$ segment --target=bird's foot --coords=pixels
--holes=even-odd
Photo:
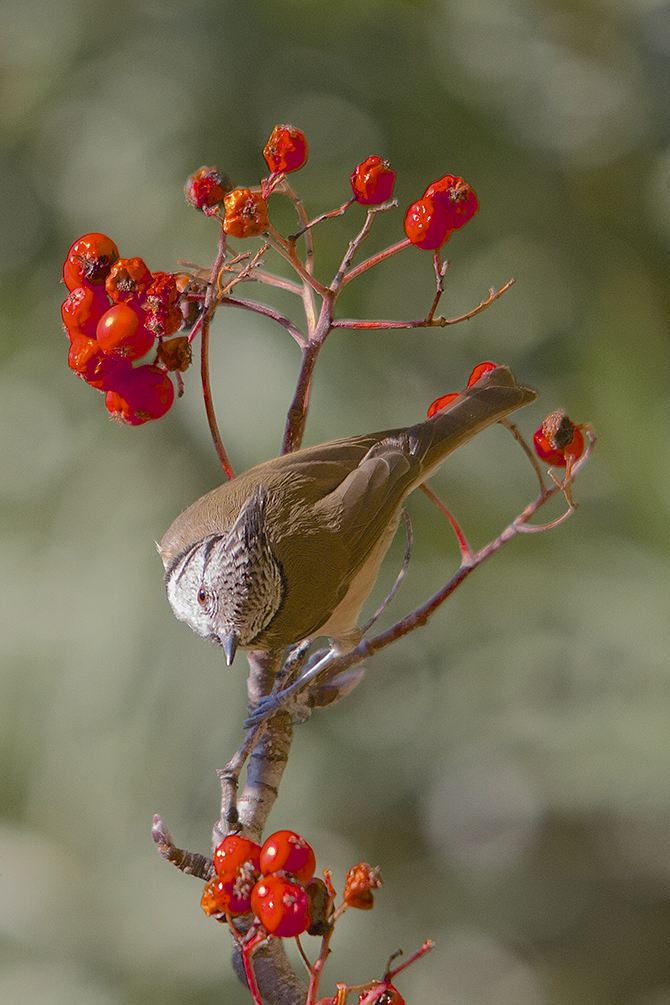
[[[252,728],[259,726],[280,711],[295,714],[302,720],[308,718],[314,703],[309,692],[310,687],[328,666],[331,661],[338,655],[334,649],[321,650],[314,655],[297,681],[284,687],[280,686],[269,695],[261,699],[251,714],[245,721],[245,727]]]

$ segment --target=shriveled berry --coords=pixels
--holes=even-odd
[[[355,168],[350,177],[353,194],[356,201],[363,205],[378,205],[390,199],[392,195],[396,175],[387,161],[375,155],[369,157]]]
[[[112,265],[119,257],[118,249],[115,243],[106,235],[99,233],[91,233],[83,236],[73,243],[67,254],[63,271],[64,282],[70,291],[80,286],[98,286],[103,285]]]
[[[316,862],[314,851],[305,839],[291,830],[281,830],[271,835],[263,844],[260,855],[260,870],[266,876],[280,870],[291,874],[304,883],[311,879],[315,872]]]
[[[364,910],[370,910],[374,905],[374,896],[372,891],[381,887],[382,883],[381,874],[378,867],[372,867],[368,863],[362,862],[350,870],[346,877],[343,895],[343,899],[349,906]]]
[[[251,906],[254,913],[266,931],[279,937],[294,937],[306,931],[310,924],[309,899],[302,884],[278,873],[263,878],[256,883],[251,894]]]
[[[459,229],[467,223],[478,211],[479,205],[476,194],[468,183],[458,176],[446,175],[444,177],[431,184],[425,192],[424,197],[436,200],[442,203],[448,211],[451,229]]]
[[[544,421],[541,427],[535,432],[533,440],[536,453],[540,459],[545,461],[554,466],[566,467],[569,459],[572,463],[579,458],[584,451],[584,438],[580,427],[571,422],[563,410],[559,410],[550,414]]]
[[[112,306],[102,317],[97,326],[97,339],[103,351],[109,355],[118,359],[139,360],[149,352],[154,342],[154,334],[145,326],[143,317],[129,304],[121,303]]]
[[[106,290],[111,299],[118,304],[127,303],[143,297],[152,280],[152,276],[147,266],[140,257],[129,259],[119,259],[110,270],[105,285]]]
[[[160,362],[164,366],[171,372],[177,371],[185,372],[191,364],[192,358],[192,349],[187,336],[183,335],[159,343],[157,347],[157,356]]]
[[[258,236],[268,229],[269,223],[266,202],[260,193],[253,192],[248,189],[236,189],[224,197],[224,205],[225,213],[223,227],[224,232],[236,238],[246,238]]]
[[[424,250],[437,250],[445,244],[451,235],[450,219],[446,209],[442,203],[432,199],[425,198],[414,203],[408,208],[405,218],[405,232],[412,244]]]
[[[323,880],[315,877],[305,884],[305,889],[309,902],[310,923],[307,930],[308,934],[312,935],[323,936],[331,929],[332,923],[329,919],[328,915],[330,903],[328,888]]]
[[[273,173],[289,173],[297,170],[305,164],[308,154],[308,145],[304,134],[298,129],[290,125],[276,125],[273,130],[263,152],[264,157],[268,166]]]
[[[226,193],[231,191],[234,187],[229,178],[220,172],[214,167],[202,167],[193,175],[188,178],[184,187],[185,196],[188,203],[196,208],[203,210],[220,202]]]
[[[123,424],[138,425],[163,417],[172,406],[174,399],[174,387],[167,373],[155,365],[146,364],[129,370],[120,389],[107,392],[105,404],[112,417]]]

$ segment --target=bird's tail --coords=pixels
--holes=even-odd
[[[379,454],[389,457],[389,442],[397,438],[399,450],[410,463],[411,470],[404,474],[405,493],[409,490],[407,482],[415,485],[424,480],[454,451],[483,430],[536,398],[536,391],[518,384],[508,366],[499,366],[487,372],[443,409],[427,420],[390,435],[373,446],[366,456],[368,460]],[[410,462],[414,457],[416,464]]]

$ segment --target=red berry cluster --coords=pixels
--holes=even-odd
[[[105,393],[105,404],[112,417],[125,424],[138,425],[164,416],[174,401],[174,387],[167,369],[186,369],[191,355],[182,348],[178,364],[171,366],[169,361],[178,351],[162,340],[181,328],[183,318],[179,303],[180,292],[175,275],[161,272],[151,273],[141,258],[122,259],[114,242],[104,234],[92,233],[79,238],[70,248],[64,264],[63,277],[69,293],[62,306],[62,317],[70,343],[68,364],[78,377]],[[158,353],[162,365],[150,364],[132,365],[149,353],[157,340],[164,353]],[[184,335],[171,342],[188,342]]]
[[[439,411],[443,409],[453,401],[459,397],[459,392],[453,392],[436,399],[430,406],[427,415],[430,418]],[[468,388],[472,386],[487,372],[496,368],[497,364],[487,361],[479,364],[475,367],[471,374],[467,384]]]
[[[214,864],[218,877],[206,884],[201,903],[204,911],[209,915],[225,914],[232,917],[252,912],[267,932],[278,937],[294,937],[310,928],[315,913],[314,904],[322,881],[313,879],[316,863],[314,851],[304,838],[290,830],[281,830],[271,835],[262,846],[238,835],[228,835],[217,848],[214,854]]]
[[[562,409],[550,414],[534,434],[534,448],[539,458],[554,466],[565,467],[572,464],[581,457],[584,451],[584,439],[582,431],[583,426],[573,424]]]
[[[468,183],[461,178],[453,175],[446,175],[428,187],[422,198],[410,206],[405,215],[405,233],[413,245],[425,250],[437,250],[449,240],[453,231],[461,228],[478,212],[479,205],[476,195]]]

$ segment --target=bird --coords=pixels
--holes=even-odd
[[[349,653],[361,639],[358,617],[397,529],[406,497],[438,468],[448,455],[484,429],[537,397],[533,390],[517,384],[508,366],[491,369],[433,417],[408,427],[343,438],[292,452],[263,462],[205,494],[176,518],[157,546],[164,565],[167,596],[176,618],[187,623],[196,633],[222,647],[227,665],[231,665],[237,649],[266,652],[280,651],[325,635],[335,653]]]

